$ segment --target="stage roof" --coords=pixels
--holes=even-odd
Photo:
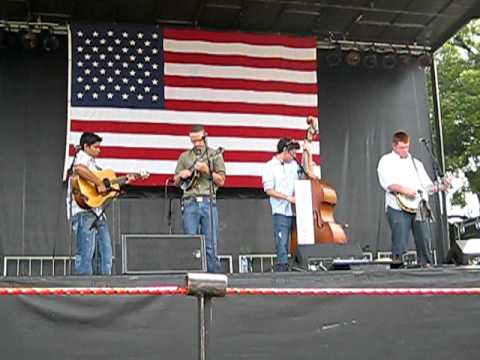
[[[76,22],[115,22],[156,23],[160,25],[198,27],[206,29],[215,29],[307,35],[314,35],[320,40],[331,39],[353,41],[417,45],[431,47],[434,51],[472,19],[480,16],[480,1],[476,0],[284,0],[129,0],[0,0],[0,19],[4,21],[38,21],[62,24]]]

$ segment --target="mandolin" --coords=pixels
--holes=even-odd
[[[204,160],[205,154],[205,153],[199,157],[195,159],[195,160],[188,170],[192,172],[191,176],[187,178],[183,179],[181,179],[179,186],[183,191],[186,191],[193,187],[199,178],[200,177],[200,173],[199,171],[195,169],[195,165],[199,162]],[[223,154],[225,148],[219,147],[214,153],[210,155],[209,159],[212,160],[216,159],[218,157]]]
[[[125,184],[128,180],[128,176],[132,176],[136,179],[145,179],[149,177],[149,173],[145,172],[135,173],[123,176],[117,177],[113,170],[106,169],[99,171],[92,171],[97,177],[101,178],[107,190],[105,193],[99,193],[95,185],[77,175],[72,178],[72,187],[74,199],[81,208],[86,209],[98,208],[104,204],[109,199],[118,196],[120,190],[120,186]]]

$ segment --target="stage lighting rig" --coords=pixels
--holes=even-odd
[[[404,53],[399,55],[398,56],[398,60],[399,64],[405,66],[409,66],[412,62],[412,58],[410,53]]]
[[[357,66],[361,61],[361,53],[358,49],[354,48],[349,51],[348,52],[345,58],[345,61],[348,65],[353,66]]]
[[[58,49],[59,47],[59,40],[56,35],[55,35],[51,29],[47,30],[48,29],[43,29],[40,34],[41,44],[42,49],[47,52],[52,52]]]
[[[327,62],[330,67],[334,67],[339,66],[342,62],[342,51],[340,45],[337,45],[334,50],[330,52],[327,54],[326,59]]]
[[[36,35],[30,27],[28,30],[21,30],[19,33],[20,38],[22,45],[25,50],[32,50],[36,48],[38,44],[38,38],[37,33]]]
[[[398,60],[396,54],[393,49],[392,50],[384,54],[382,60],[382,66],[386,69],[393,69],[397,66],[398,62]]]
[[[5,47],[6,39],[6,30],[4,28],[0,28],[0,49]]]
[[[377,55],[373,49],[372,49],[364,56],[363,61],[363,65],[368,69],[373,69],[377,67],[378,65],[378,59]]]
[[[418,56],[417,61],[418,66],[423,67],[423,68],[431,66],[433,62],[432,57],[431,55],[425,52]]]

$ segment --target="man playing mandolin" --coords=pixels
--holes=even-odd
[[[71,186],[76,177],[86,180],[89,183],[95,185],[97,192],[101,194],[107,192],[106,184],[94,172],[102,169],[96,165],[96,159],[100,153],[100,145],[102,138],[95,133],[85,132],[80,136],[80,149],[74,158],[73,167],[73,177],[69,184],[69,188],[67,201],[68,207],[68,215],[71,220],[73,230],[75,238],[75,262],[74,269],[76,274],[81,275],[90,275],[94,274],[103,275],[110,275],[112,266],[112,248],[110,235],[107,221],[102,207],[92,208],[86,208],[81,204],[76,201],[75,187]],[[134,179],[134,175],[127,175],[127,183]]]
[[[219,234],[219,226],[215,195],[218,188],[223,186],[225,181],[225,165],[222,155],[223,149],[216,150],[206,146],[206,133],[202,125],[192,125],[189,135],[193,148],[182,153],[177,162],[174,179],[175,185],[180,186],[183,191],[183,227],[186,234],[203,234],[206,242],[207,272],[222,272],[221,264],[217,256],[217,246]],[[207,161],[210,160],[210,167]]]
[[[385,207],[389,224],[392,234],[392,254],[394,262],[401,262],[402,255],[407,251],[411,231],[416,244],[418,263],[423,266],[429,267],[433,263],[431,247],[431,233],[429,228],[428,219],[417,216],[415,207],[411,212],[399,199],[404,198],[414,203],[417,198],[420,205],[428,194],[440,190],[440,186],[434,186],[421,161],[412,157],[409,152],[410,138],[406,132],[398,131],[393,134],[392,143],[393,151],[382,156],[378,164],[377,171],[380,184],[385,191]]]

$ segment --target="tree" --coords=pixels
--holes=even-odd
[[[480,21],[475,19],[444,45],[435,55],[437,61],[442,115],[446,164],[448,169],[462,169],[469,180],[469,187],[462,190],[469,190],[475,193],[480,199],[480,175],[477,169],[480,165]]]

